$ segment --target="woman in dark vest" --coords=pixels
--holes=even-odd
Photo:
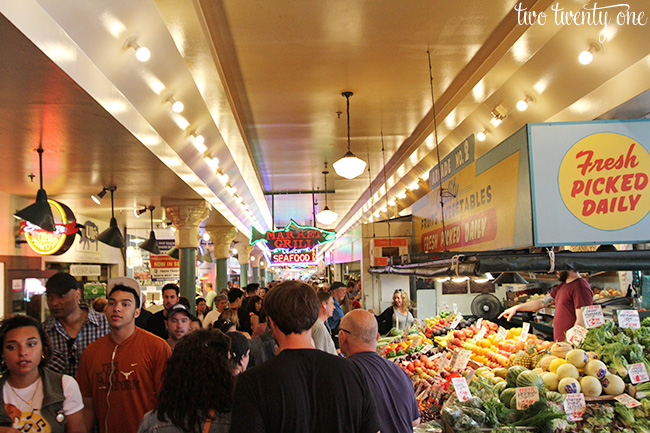
[[[33,432],[50,431],[54,433],[81,433],[86,432],[82,414],[83,402],[79,387],[74,378],[54,372],[44,368],[48,361],[51,353],[47,337],[38,321],[28,316],[14,315],[6,318],[0,322],[0,341],[2,345],[2,375],[0,382],[2,389],[2,401],[0,401],[0,426],[12,428],[22,432]]]

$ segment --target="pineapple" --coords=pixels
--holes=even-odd
[[[541,351],[532,357],[532,363],[534,368],[539,367],[540,367],[539,364],[544,356],[546,356],[546,351]]]
[[[524,367],[528,369],[532,369],[532,357],[525,351],[520,351],[515,357],[511,365],[519,365]]]

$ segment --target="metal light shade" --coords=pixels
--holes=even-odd
[[[38,190],[35,203],[32,204],[14,214],[14,216],[22,219],[47,231],[52,232],[55,230],[55,224],[53,215],[45,190],[41,188]]]
[[[110,221],[109,228],[105,230],[97,236],[96,240],[113,247],[118,248],[124,248],[125,244],[124,239],[118,227],[117,222],[115,217],[112,217]]]
[[[167,255],[173,258],[178,260],[180,256],[180,251],[177,247],[173,247],[172,249],[168,251]]]
[[[213,261],[213,259],[211,255],[209,250],[206,248],[205,247],[205,252],[201,257],[202,261],[208,263],[212,263]]]
[[[504,272],[499,275],[492,283],[496,285],[509,284],[529,284],[519,273],[513,272],[515,273],[509,272]]]
[[[320,212],[316,215],[316,218],[319,223],[326,225],[333,224],[331,223],[335,222],[338,217],[338,213],[331,211],[326,205],[325,208]]]
[[[139,246],[142,249],[156,255],[160,254],[159,246],[153,230],[152,230],[148,239],[141,243]]]
[[[366,162],[361,159],[357,158],[350,150],[344,156],[333,164],[333,168],[338,175],[345,178],[350,179],[356,178],[364,172],[366,166]]]

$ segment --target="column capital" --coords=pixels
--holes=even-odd
[[[207,231],[214,246],[214,259],[227,259],[230,255],[230,245],[237,235],[238,232],[236,228],[232,226],[206,226],[205,229]]]
[[[238,248],[238,260],[240,265],[244,264],[248,264],[250,260],[250,254],[253,250],[255,246],[245,243],[244,245]]]
[[[162,204],[165,208],[166,214],[171,220],[176,229],[175,236],[176,248],[197,248],[199,245],[199,226],[209,215],[210,209],[208,204],[205,200],[197,199],[186,200],[167,199],[163,199]]]

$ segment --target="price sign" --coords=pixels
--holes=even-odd
[[[628,373],[630,378],[631,383],[634,384],[643,383],[649,381],[650,379],[644,363],[638,363],[636,364],[629,365],[629,369]]]
[[[470,356],[472,352],[468,350],[461,349],[457,349],[454,353],[452,358],[451,369],[462,370],[467,366]]]
[[[469,400],[473,397],[467,383],[466,379],[463,377],[459,377],[457,378],[452,378],[452,383],[459,401],[464,402]]]
[[[629,408],[634,408],[642,405],[641,404],[641,403],[627,394],[622,394],[620,395],[615,397],[615,399]]]
[[[505,328],[501,327],[499,327],[496,338],[499,340],[505,340],[507,336],[507,331]]]
[[[566,333],[566,341],[574,346],[579,347],[582,343],[586,337],[588,330],[580,325],[576,325],[570,329]]]
[[[585,324],[587,329],[595,328],[600,326],[604,324],[605,320],[603,315],[601,305],[594,305],[592,306],[582,307],[582,311]]]
[[[481,325],[482,325],[483,318],[479,318],[476,323],[477,328],[480,329],[481,329]]]
[[[620,328],[624,328],[639,329],[640,327],[640,321],[639,314],[637,310],[620,310],[618,313],[618,324]]]
[[[437,372],[441,372],[446,366],[447,365],[449,360],[448,359],[446,356],[443,356],[439,363],[437,370]]]
[[[530,387],[522,387],[516,388],[516,402],[517,410],[522,410],[526,408],[539,400],[539,390],[535,385]]]
[[[425,353],[429,351],[433,348],[433,345],[428,344],[424,346],[422,350],[422,353]]]
[[[462,316],[460,315],[456,315],[450,326],[451,329],[455,329],[461,321],[462,320]]]
[[[526,342],[527,338],[530,328],[530,323],[526,322],[524,322],[522,326],[522,332],[519,338],[519,342],[520,341]]]
[[[584,397],[584,394],[580,393],[574,394],[566,394],[566,396],[564,404],[564,408],[567,415],[567,419],[570,421],[578,421],[582,420],[582,416],[586,411],[586,405]]]
[[[476,334],[475,339],[475,340],[479,341],[478,340],[482,339],[485,335],[487,331],[487,328],[481,328],[479,332]]]

